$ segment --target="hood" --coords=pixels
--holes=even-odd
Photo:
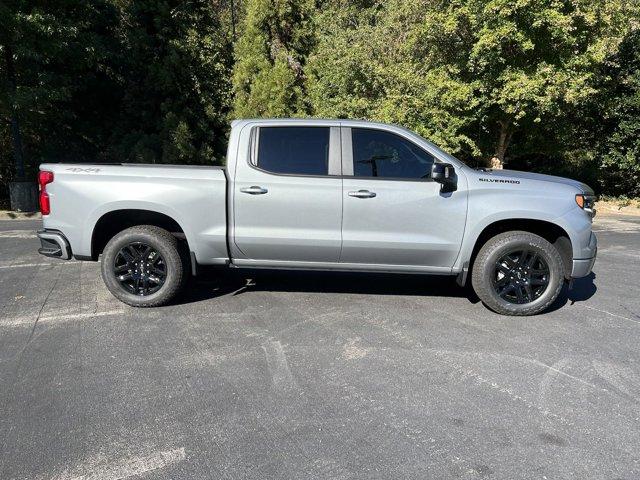
[[[581,182],[567,178],[535,173],[501,169],[503,170],[478,170],[477,173],[484,177],[491,178],[525,180],[531,180],[549,182],[564,184],[579,189],[582,193],[594,195],[594,191],[587,185]]]

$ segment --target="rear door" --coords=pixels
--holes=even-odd
[[[341,245],[342,193],[340,138],[339,126],[295,123],[290,125],[267,124],[251,126],[250,153],[237,162],[233,196],[234,206],[234,242],[246,260],[308,262],[338,262]]]
[[[431,167],[436,159],[431,153],[401,133],[374,128],[343,128],[343,170],[345,174],[343,186],[343,245],[340,263],[368,264],[417,267],[435,271],[447,271],[452,267],[460,248],[465,226],[467,203],[466,185],[459,184],[459,191],[441,194],[439,184],[430,179]]]

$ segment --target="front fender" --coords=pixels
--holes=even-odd
[[[470,261],[475,245],[483,231],[491,225],[497,222],[509,220],[520,221],[534,220],[547,222],[556,225],[565,231],[571,242],[573,258],[588,258],[582,255],[585,247],[589,244],[589,238],[591,234],[591,224],[586,213],[576,206],[559,216],[543,210],[534,210],[516,209],[497,212],[485,216],[469,225],[464,236],[460,253],[453,267],[453,272],[460,272]]]

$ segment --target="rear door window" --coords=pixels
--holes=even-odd
[[[258,133],[257,166],[261,169],[273,173],[299,175],[328,175],[330,132],[330,127],[288,127],[260,127]]]

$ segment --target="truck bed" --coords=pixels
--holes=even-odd
[[[176,220],[189,242],[190,248],[200,264],[222,264],[228,261],[226,238],[226,203],[227,181],[225,168],[217,166],[195,166],[143,164],[43,164],[40,169],[54,172],[54,181],[47,186],[51,204],[51,214],[43,217],[44,228],[63,231],[68,239],[74,256],[82,258],[93,257],[92,239],[96,226],[109,221],[109,215],[134,215],[136,210],[153,211]]]

